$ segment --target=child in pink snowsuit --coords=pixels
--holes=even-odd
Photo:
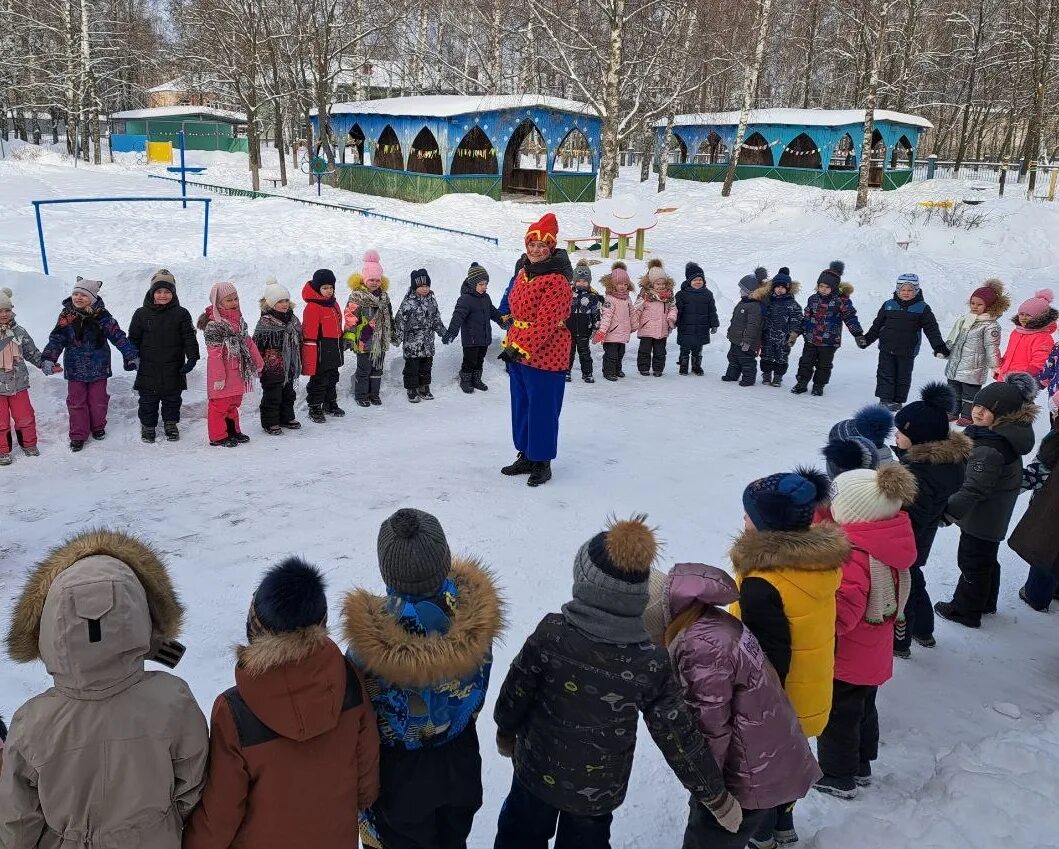
[[[207,351],[207,396],[209,400],[207,422],[209,439],[212,446],[232,447],[249,441],[249,437],[240,431],[239,411],[244,395],[252,390],[255,377],[260,376],[264,363],[259,351],[248,332],[248,327],[240,312],[238,293],[232,282],[215,283],[210,292],[210,304],[198,321],[198,328],[203,330]]]
[[[602,368],[604,378],[611,382],[625,377],[622,367],[622,361],[632,333],[632,316],[633,304],[630,298],[631,282],[625,263],[618,261],[613,263],[611,272],[600,279],[606,294],[602,311],[600,325],[593,337],[595,343],[602,344],[604,350]]]
[[[632,323],[640,341],[637,356],[638,371],[645,377],[653,372],[655,377],[661,377],[664,370],[667,338],[677,323],[677,311],[674,298],[675,287],[672,278],[665,272],[661,260],[655,258],[648,262],[647,272],[640,279],[640,294],[633,308]]]
[[[3,287],[0,291],[0,466],[12,463],[13,442],[10,430],[12,420],[16,439],[26,456],[38,456],[35,414],[29,396],[29,377],[25,362],[29,362],[43,370],[41,354],[30,335],[15,322],[11,290]]]

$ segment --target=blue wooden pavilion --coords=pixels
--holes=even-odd
[[[750,113],[735,178],[769,177],[789,182],[833,189],[856,189],[863,132],[864,110],[784,109],[760,109]],[[741,113],[737,112],[680,115],[675,118],[669,154],[668,176],[711,182],[724,180]],[[898,188],[911,180],[920,135],[933,125],[919,116],[876,109],[869,184],[886,189]],[[665,121],[656,125],[657,150],[662,151],[666,129]]]
[[[500,200],[502,195],[544,199],[549,202],[594,201],[599,160],[601,120],[582,103],[539,95],[482,96],[439,95],[404,97],[335,104],[331,110],[330,124],[339,141],[337,184],[351,191],[425,202],[449,193],[480,193]],[[312,114],[313,127],[318,131],[318,117]]]

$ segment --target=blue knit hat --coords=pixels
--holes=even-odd
[[[792,283],[790,272],[788,267],[781,267],[777,273],[773,276],[772,281],[773,287],[780,286],[789,289]]]
[[[871,441],[861,436],[852,436],[848,438],[837,438],[830,440],[822,450],[828,474],[833,478],[845,472],[855,469],[877,469],[879,462],[879,452]]]
[[[913,273],[905,273],[898,276],[896,283],[895,289],[899,289],[903,286],[907,285],[912,286],[917,294],[920,292],[920,280],[917,274]]]
[[[842,420],[832,427],[829,433],[829,439],[848,439],[859,436],[867,439],[877,448],[882,448],[885,444],[894,427],[894,414],[884,406],[880,404],[872,404],[864,407],[857,411],[853,418]]]
[[[830,480],[825,474],[813,468],[798,468],[791,472],[778,473],[754,481],[746,487],[742,497],[744,509],[756,529],[766,531],[791,531],[808,529],[818,506],[827,500],[830,489]]]

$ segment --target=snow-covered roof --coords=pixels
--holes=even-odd
[[[543,107],[565,112],[586,115],[596,115],[584,103],[550,96],[525,94],[521,95],[432,95],[386,98],[375,100],[334,104],[331,109],[332,115],[343,114],[401,116],[448,117],[488,111]],[[316,114],[315,108],[310,114]]]
[[[864,109],[819,109],[773,108],[751,110],[749,123],[755,125],[771,124],[778,125],[818,126],[833,127],[863,124],[865,113]],[[739,125],[740,111],[675,115],[674,126],[716,126]],[[887,110],[876,109],[875,121],[889,121],[929,129],[933,127],[931,122],[919,116]],[[656,127],[665,127],[666,121],[656,122]]]
[[[184,79],[178,78],[147,89],[147,93],[174,92],[183,92],[189,89]]]
[[[245,114],[201,106],[175,106],[171,107],[163,107],[128,110],[110,114],[111,119],[144,119],[176,117],[201,117],[229,123],[245,123],[247,119]]]

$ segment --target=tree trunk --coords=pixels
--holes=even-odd
[[[654,129],[650,120],[645,122],[640,150],[640,183],[645,182],[649,179],[654,143]]]
[[[79,151],[77,143],[77,129],[80,106],[76,99],[75,83],[76,75],[76,63],[74,37],[71,6],[72,0],[62,0],[62,21],[66,70],[64,82],[64,95],[66,110],[67,142],[67,152],[75,158]]]
[[[874,131],[874,117],[877,101],[880,73],[886,40],[886,23],[892,0],[887,0],[878,8],[878,22],[873,53],[865,107],[865,112],[857,195],[855,209],[859,210],[867,206],[872,155],[872,142]],[[883,166],[885,170],[885,155]]]
[[[674,115],[671,111],[666,120],[666,127],[661,147],[661,151],[659,159],[657,187],[657,192],[661,193],[665,191],[673,134]]]
[[[806,52],[803,83],[803,96],[802,109],[810,109],[811,97],[811,82],[815,64],[815,49],[816,45],[815,34],[819,24],[819,0],[810,0],[808,11],[806,42]]]
[[[604,114],[602,124],[602,151],[598,187],[598,195],[602,198],[610,198],[613,193],[613,187],[618,171],[618,127],[621,111],[620,95],[621,69],[623,54],[623,30],[625,14],[625,0],[614,0],[610,8],[609,27],[609,45],[604,85]]]
[[[767,37],[772,4],[772,0],[761,0],[758,16],[758,31],[756,47],[752,62],[746,69],[744,77],[743,99],[739,123],[731,155],[722,190],[722,197],[729,197],[731,193],[741,149],[747,126],[763,58],[765,43]],[[667,153],[663,149],[662,156]]]
[[[490,0],[491,6],[490,37],[488,63],[488,73],[492,90],[497,93],[504,93],[502,56],[503,46],[504,8],[501,0]]]
[[[970,125],[970,113],[974,99],[976,79],[978,70],[978,60],[984,27],[984,0],[979,0],[977,11],[977,21],[972,46],[966,93],[962,109],[961,123],[953,170],[953,177],[957,175],[962,164],[966,150]]]

